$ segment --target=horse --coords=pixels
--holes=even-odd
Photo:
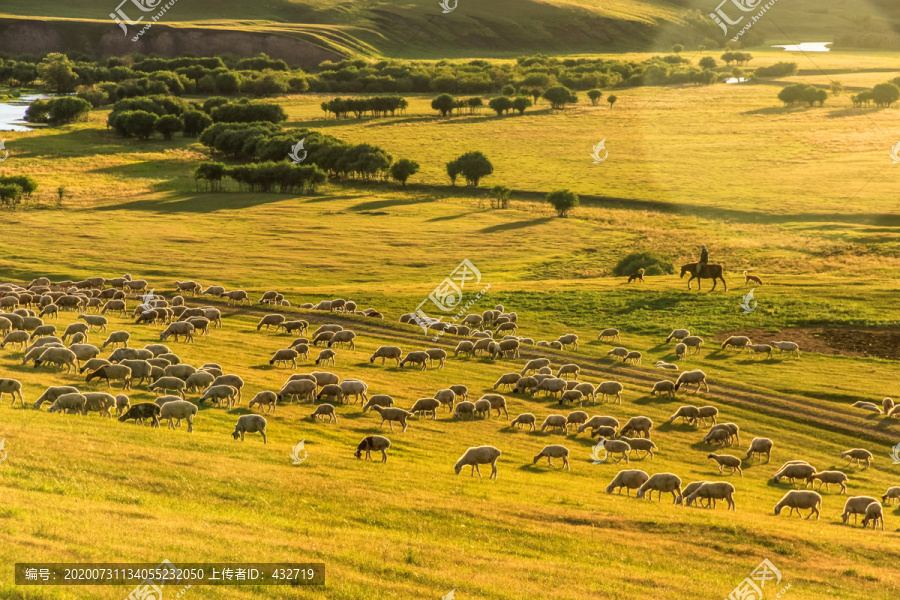
[[[699,275],[697,273],[697,263],[688,263],[681,266],[681,279],[687,273],[692,274],[687,284],[690,291],[693,279],[699,279],[698,284],[698,291],[703,278],[713,279],[713,286],[711,291],[715,290],[717,283],[717,279],[721,279],[724,286],[724,291],[727,291],[727,284],[723,278],[724,267],[719,264],[704,264]]]

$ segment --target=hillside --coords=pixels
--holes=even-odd
[[[111,54],[135,51],[165,55],[219,53],[218,43],[197,36],[235,34],[230,52],[249,55],[262,51],[300,64],[313,63],[314,48],[349,56],[357,55],[432,58],[511,56],[530,53],[586,53],[607,50],[667,49],[676,41],[692,46],[709,38],[724,40],[721,30],[705,16],[712,8],[703,1],[673,2],[642,0],[549,0],[497,0],[486,4],[460,0],[455,10],[444,15],[437,0],[414,0],[402,4],[373,0],[355,2],[274,0],[260,4],[228,0],[212,3],[199,0],[176,3],[144,37],[133,45],[107,17],[113,8],[104,0],[88,0],[74,4],[61,4],[43,1],[9,0],[0,7],[0,51],[15,52],[27,47],[36,52],[64,49]],[[744,40],[753,44],[801,41],[839,41],[846,47],[897,48],[900,8],[884,0],[855,0],[824,2],[799,0],[774,6]],[[683,17],[693,7],[704,15],[699,28],[685,29]]]

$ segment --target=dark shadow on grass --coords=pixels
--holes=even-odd
[[[534,219],[518,221],[490,226],[479,230],[479,233],[493,233],[503,231],[507,231],[527,228],[550,222],[555,220],[555,217],[544,217]]]
[[[397,206],[404,206],[427,203],[435,202],[436,198],[420,198],[408,200],[400,198],[393,199],[379,200],[364,202],[351,207],[347,210],[354,211],[359,211],[380,209]]]

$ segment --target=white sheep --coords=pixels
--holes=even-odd
[[[658,394],[658,395],[662,396],[664,393],[670,395],[668,396],[674,398],[675,394],[675,383],[669,380],[665,380],[656,382],[651,390],[651,396]]]
[[[850,463],[855,459],[858,467],[860,466],[860,461],[864,460],[866,463],[865,469],[869,468],[873,457],[872,453],[865,449],[858,448],[848,450],[841,452],[841,458],[847,458],[848,460],[847,466],[849,467]]]
[[[688,354],[695,354],[700,355],[701,347],[703,343],[703,339],[698,336],[688,336],[682,339],[681,343],[685,345],[688,349]]]
[[[850,514],[854,515],[854,523],[856,523],[859,514],[865,515],[869,505],[873,503],[878,504],[878,502],[875,498],[867,496],[855,496],[847,499],[841,516],[844,524],[848,523]]]
[[[126,331],[116,331],[111,333],[107,339],[103,344],[101,348],[105,348],[110,345],[118,347],[120,343],[123,347],[128,347],[128,342],[130,339],[130,333]]]
[[[596,393],[600,394],[602,402],[606,402],[608,396],[615,396],[615,404],[622,404],[622,399],[621,395],[625,387],[621,383],[613,381],[607,381],[599,384],[596,388]]]
[[[330,363],[333,367],[335,364],[336,352],[329,349],[325,349],[320,352],[315,361],[316,365],[327,365]]]
[[[468,401],[462,401],[457,403],[454,412],[454,417],[462,419],[464,415],[469,415],[469,420],[473,420],[475,415],[475,403]]]
[[[882,502],[889,504],[893,504],[893,500],[898,500],[900,503],[900,486],[893,486],[888,488],[886,492],[882,497]]]
[[[712,508],[715,509],[717,500],[727,500],[729,510],[736,510],[736,505],[733,499],[735,488],[731,483],[725,482],[704,482],[689,494],[685,495],[686,501],[686,505],[690,506],[696,499],[707,499],[712,504]]]
[[[480,478],[482,477],[479,466],[481,464],[490,464],[492,468],[490,479],[497,479],[498,475],[497,462],[501,454],[500,450],[492,446],[481,446],[477,447],[470,447],[459,459],[453,468],[458,476],[464,466],[472,466],[472,477],[477,470]]]
[[[609,328],[600,332],[597,339],[600,341],[602,341],[608,338],[615,340],[621,341],[619,335],[619,329]]]
[[[633,432],[637,433],[639,437],[643,437],[650,438],[650,430],[653,426],[653,422],[650,418],[643,416],[637,416],[629,419],[629,421],[621,428],[620,433],[621,436],[627,436]]]
[[[400,366],[402,351],[398,346],[380,346],[370,358],[370,363],[374,363],[377,358],[382,358],[382,365],[384,365],[387,358],[396,359],[398,368]]]
[[[193,420],[198,411],[198,407],[192,403],[184,400],[176,400],[174,401],[165,403],[161,408],[160,416],[160,420],[167,420],[169,427],[173,429],[176,427],[175,420],[177,420],[179,427],[182,419],[187,420],[188,426],[187,433],[193,433]]]
[[[367,460],[371,459],[371,451],[381,451],[383,457],[382,462],[387,462],[387,457],[386,450],[391,447],[391,443],[388,438],[378,435],[372,435],[364,438],[358,446],[354,454],[357,459],[360,459],[363,452],[365,452]]]
[[[626,464],[630,462],[629,455],[631,451],[631,445],[624,441],[608,439],[604,436],[600,436],[597,446],[604,448],[609,455],[620,455],[616,462],[619,462],[624,459]]]
[[[430,398],[421,398],[417,400],[409,410],[410,413],[420,416],[424,414],[426,417],[430,412],[432,415],[432,419],[436,421],[436,416],[437,410],[441,405],[440,401],[432,397]]]
[[[751,459],[754,454],[759,455],[761,459],[762,454],[766,454],[766,463],[770,462],[771,452],[774,444],[773,441],[767,438],[759,438],[757,437],[752,440],[747,452],[746,457],[747,459]]]
[[[869,522],[871,522],[873,530],[875,530],[878,523],[881,523],[882,530],[884,530],[884,519],[882,506],[876,502],[868,505],[865,512],[865,517],[862,522],[863,529],[867,528]]]
[[[253,433],[257,432],[261,434],[265,445],[267,443],[266,430],[267,422],[265,418],[260,415],[252,414],[240,416],[231,435],[236,441],[239,437],[243,442],[245,433]]]
[[[666,343],[670,342],[673,338],[677,341],[681,341],[686,337],[690,336],[689,330],[685,329],[674,329],[669,335],[666,339]]]
[[[732,476],[736,470],[742,478],[742,468],[741,470],[742,462],[740,458],[729,455],[721,455],[713,453],[710,453],[707,458],[714,460],[717,464],[719,473],[723,473],[725,467],[730,467]]]
[[[392,407],[385,407],[376,405],[370,408],[378,413],[383,418],[379,426],[382,427],[384,422],[388,422],[392,432],[393,430],[392,422],[399,422],[402,426],[402,432],[405,432],[408,426],[407,419],[413,414],[403,409]]]
[[[539,358],[537,359],[533,359],[528,362],[520,373],[520,375],[524,377],[528,372],[532,371],[537,372],[540,368],[545,367],[549,367],[550,363],[550,359],[546,358]]]
[[[12,406],[15,406],[16,397],[17,395],[24,409],[25,403],[22,393],[22,385],[20,381],[13,379],[5,378],[7,379],[0,379],[0,403],[2,403],[2,397],[4,393],[10,394],[12,397]]]
[[[534,456],[533,464],[537,464],[540,459],[544,457],[548,458],[548,465],[553,468],[552,458],[563,458],[563,465],[567,470],[571,470],[568,459],[569,455],[569,449],[561,445],[546,445],[538,454]]]
[[[740,353],[752,343],[749,337],[743,336],[731,336],[722,343],[721,348],[723,350],[727,347],[738,348]]]
[[[673,497],[673,505],[681,492],[681,480],[677,475],[670,473],[658,473],[651,476],[638,490],[636,494],[636,498],[643,498],[649,491],[649,498],[652,502],[652,492],[657,491],[659,495],[659,500],[661,503],[661,496],[663,492],[672,493]]]
[[[530,429],[530,431],[535,431],[536,427],[536,418],[534,414],[530,413],[522,413],[510,422],[510,427],[516,427],[523,428],[527,425]],[[896,489],[900,490],[900,488]]]
[[[779,349],[783,354],[784,352],[795,353],[799,358],[800,354],[799,347],[797,343],[786,341],[779,341],[775,342],[771,342],[771,345]]]
[[[650,476],[643,471],[634,469],[635,470],[622,470],[617,474],[606,488],[606,493],[610,494],[614,491],[621,495],[621,489],[624,487],[629,498],[631,489],[639,489],[649,480]]]
[[[320,417],[324,420],[328,420],[330,422],[337,423],[337,418],[335,408],[332,404],[324,403],[317,406],[313,412],[309,416],[317,421]]]
[[[573,375],[573,379],[577,380],[581,369],[577,364],[563,364],[559,369],[555,377],[559,378],[568,379],[567,375]]]
[[[839,485],[841,488],[841,494],[847,493],[847,487],[846,485],[849,480],[848,476],[842,472],[838,471],[824,471],[820,472],[817,472],[812,475],[812,479],[820,481],[819,490],[824,486],[826,491],[830,491],[830,484]]]
[[[696,393],[699,393],[701,385],[705,387],[705,391],[710,391],[706,379],[706,374],[697,368],[697,370],[687,371],[681,373],[676,381],[675,386],[676,392],[683,385],[697,385]]]
[[[267,414],[271,411],[273,414],[277,409],[277,396],[274,391],[260,391],[248,404],[248,408],[252,409],[255,405],[261,408],[265,405]]]

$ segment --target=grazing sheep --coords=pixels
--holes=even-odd
[[[675,503],[679,505],[683,504],[686,497],[693,493],[701,487],[704,484],[708,482],[704,481],[697,481],[689,484],[682,489],[682,493],[677,497]],[[710,501],[708,500],[704,507],[708,508],[710,505]],[[698,504],[703,505],[701,500]]]
[[[321,364],[326,365],[330,363],[333,367],[335,364],[335,360],[336,352],[332,350],[328,349],[323,349],[319,354],[315,362],[317,366]]]
[[[409,410],[410,413],[420,416],[424,414],[427,418],[429,411],[432,415],[432,419],[436,420],[437,409],[441,406],[441,402],[434,398],[419,398]]]
[[[501,454],[500,450],[491,446],[480,446],[478,447],[471,447],[459,458],[454,467],[455,472],[458,476],[464,466],[472,466],[472,477],[477,470],[480,478],[482,477],[480,471],[479,464],[490,464],[492,468],[490,479],[496,479],[498,476],[497,461]]]
[[[841,453],[841,458],[847,458],[848,462],[847,466],[849,467],[852,461],[856,459],[857,467],[860,467],[860,461],[864,460],[866,463],[865,469],[869,468],[873,457],[872,453],[867,450],[860,448],[849,449]]]
[[[636,456],[640,458],[639,451],[645,451],[644,459],[649,456],[652,461],[654,456],[653,450],[658,450],[658,448],[651,440],[642,438],[636,438],[620,437],[618,441],[627,443],[630,447],[630,452],[635,452]]]
[[[805,487],[811,485],[813,481],[813,476],[816,472],[815,468],[809,464],[795,463],[793,464],[787,464],[780,469],[773,478],[774,483],[780,483],[781,479],[790,479],[792,483],[797,479],[801,479],[807,482]]]
[[[824,486],[826,491],[830,491],[830,484],[840,485],[841,489],[841,494],[847,494],[847,488],[846,484],[849,480],[848,476],[842,472],[838,471],[823,471],[821,472],[817,472],[812,475],[812,480],[816,480],[820,481],[819,490]]]
[[[243,304],[245,301],[249,304],[253,304],[249,297],[246,291],[242,290],[233,290],[226,292],[222,293],[220,297],[224,297],[228,299],[228,304]]]
[[[695,393],[699,393],[701,385],[705,387],[705,391],[710,391],[706,379],[706,375],[703,371],[699,370],[686,371],[680,374],[675,384],[675,388],[676,392],[682,385],[696,385],[697,387]]]
[[[45,363],[50,363],[66,368],[66,373],[73,372],[78,372],[79,366],[77,355],[70,349],[58,347],[51,347],[41,354],[34,362],[34,369]]]
[[[545,367],[549,367],[550,363],[550,359],[546,358],[539,358],[537,359],[533,359],[528,362],[520,373],[520,375],[524,377],[528,372],[532,371],[537,372],[540,368]]]
[[[878,504],[878,502],[875,498],[867,496],[853,496],[846,500],[841,517],[844,524],[848,523],[851,513],[854,517],[854,523],[857,523],[857,518],[860,514],[865,515],[869,505],[873,503]]]
[[[194,391],[199,392],[213,385],[215,377],[211,372],[201,370],[190,374],[185,381],[187,391]]]
[[[43,403],[48,403],[52,404],[56,399],[65,394],[76,394],[80,392],[77,388],[70,386],[51,386],[34,402],[33,407],[35,409],[40,409]]]
[[[154,358],[158,358],[160,355],[167,354],[171,353],[171,350],[166,345],[160,344],[149,344],[144,346],[144,350],[150,351]]]
[[[474,420],[475,414],[475,403],[468,401],[463,401],[456,404],[454,415],[457,418],[461,418],[465,415],[469,415],[469,420]]]
[[[62,338],[65,342],[67,338],[71,337],[77,333],[81,333],[85,335],[89,334],[89,325],[86,323],[73,323],[68,325],[64,332]]]
[[[193,433],[193,420],[198,410],[197,406],[190,402],[182,400],[178,400],[166,403],[161,407],[159,419],[168,421],[169,428],[173,429],[176,428],[175,420],[177,420],[179,427],[182,419],[187,420],[188,426],[187,433]]]
[[[536,417],[531,413],[522,413],[510,422],[510,427],[516,427],[523,428],[527,425],[530,429],[530,431],[536,431]]]
[[[559,404],[563,404],[568,402],[577,403],[582,407],[584,399],[584,394],[580,391],[573,389],[564,392],[560,397]]]
[[[629,421],[620,429],[620,436],[628,436],[633,432],[638,434],[638,437],[643,437],[650,438],[650,430],[653,426],[653,422],[650,418],[643,416],[637,416],[629,419]]]
[[[624,487],[629,498],[631,489],[639,489],[649,480],[650,476],[643,471],[634,469],[635,470],[622,470],[617,474],[606,488],[606,493],[610,494],[614,491],[621,495],[621,489]]]
[[[735,488],[731,483],[725,482],[704,482],[688,495],[683,495],[686,499],[686,505],[690,506],[693,502],[699,498],[706,499],[711,503],[713,509],[715,509],[717,500],[727,500],[729,510],[736,510],[736,505],[733,499]]]
[[[441,403],[441,405],[447,405],[450,411],[452,412],[457,396],[455,392],[450,388],[438,390],[433,397]]]
[[[315,420],[317,420],[321,417],[323,421],[327,420],[336,424],[338,420],[336,415],[335,408],[332,404],[323,403],[317,406],[315,410],[309,416]]]
[[[883,412],[886,415],[890,415],[895,406],[894,402],[891,398],[887,397],[882,400]]]
[[[323,398],[329,398],[335,401],[343,404],[344,400],[344,393],[340,385],[334,384],[324,384],[320,391],[316,396],[316,400],[320,400]]]
[[[723,432],[724,439],[723,443],[730,446],[735,441],[739,443],[739,429],[737,425],[732,423],[725,423],[712,426],[703,441],[709,443],[713,439],[722,440],[722,436],[715,432]]]
[[[766,455],[766,464],[770,461],[771,452],[773,447],[773,441],[767,438],[754,438],[751,442],[746,455],[746,459],[751,459],[754,454],[758,454],[761,458],[762,453]]]
[[[439,364],[438,369],[443,369],[447,355],[446,351],[442,349],[438,348],[430,349],[425,351],[428,357],[430,364],[430,366],[434,367],[434,360],[438,360]]]
[[[606,402],[608,396],[615,396],[615,404],[622,404],[621,394],[624,389],[624,386],[618,382],[612,381],[601,382],[596,388],[596,392],[601,396],[601,402]]]
[[[266,407],[266,412],[276,412],[277,408],[277,403],[278,397],[273,391],[261,391],[249,402],[248,406],[251,410],[255,406]]]
[[[661,396],[665,393],[674,399],[675,395],[675,383],[671,381],[667,380],[663,380],[655,383],[651,391],[651,396],[658,394]]]
[[[551,376],[539,381],[538,385],[530,389],[530,394],[534,395],[539,391],[544,391],[548,396],[552,396],[559,394],[561,399],[563,393],[568,389],[566,380],[555,378]]]
[[[495,347],[492,346],[492,359],[498,355],[506,357],[517,358],[520,356],[519,351],[520,343],[518,339],[505,339],[497,343]]]
[[[687,351],[687,345],[683,343],[678,343],[675,348],[676,359],[684,359]]]
[[[102,316],[96,315],[89,315],[82,313],[76,318],[83,320],[89,326],[89,331],[93,331],[93,327],[97,327],[99,331],[106,332],[107,330],[108,319]]]
[[[156,391],[175,392],[183,399],[186,397],[184,391],[186,387],[185,381],[176,377],[165,376],[148,385],[148,391],[152,392]]]
[[[610,427],[614,429],[618,428],[619,422],[615,418],[607,416],[595,416],[592,417],[578,428],[577,433],[580,433],[587,429],[595,430],[599,427]]]
[[[374,363],[377,358],[382,358],[382,365],[384,365],[387,358],[396,359],[398,368],[400,366],[402,351],[398,346],[380,346],[370,358],[370,363]]]
[[[459,342],[454,351],[454,357],[456,357],[460,354],[465,354],[471,358],[473,354],[474,350],[474,343],[465,339],[464,341]]]
[[[399,362],[398,366],[401,368],[407,363],[421,365],[421,370],[426,370],[428,359],[429,361],[429,355],[423,351],[412,351],[414,352],[409,352],[403,360]]]
[[[688,354],[700,354],[701,347],[703,343],[703,339],[698,336],[687,336],[680,342],[688,348]]]
[[[494,410],[498,410],[498,419],[502,410],[508,421],[509,419],[509,415],[507,409],[507,404],[506,399],[504,396],[497,394],[485,394],[478,400],[490,403],[489,414]],[[478,403],[476,401],[476,408]]]
[[[764,344],[750,344],[746,346],[750,351],[752,351],[754,356],[765,354],[767,358],[771,358],[772,345]]]
[[[122,317],[126,316],[127,305],[125,300],[117,299],[107,301],[101,310],[101,315],[108,313],[118,313]]]
[[[24,409],[25,403],[22,393],[22,385],[20,381],[13,379],[6,379],[0,379],[0,403],[2,403],[2,397],[4,393],[12,395],[12,406],[16,405],[15,404],[17,394]]]
[[[131,406],[130,400],[128,396],[123,394],[120,394],[115,397],[116,404],[116,416],[118,417],[129,410]]]
[[[635,365],[641,365],[642,353],[637,351],[630,351],[623,360],[623,362],[627,362],[631,361]]]
[[[666,343],[670,342],[673,339],[680,341],[689,336],[690,336],[690,332],[686,329],[675,329],[669,335],[666,339]]]
[[[563,346],[561,342],[557,341],[554,341],[549,343],[549,347],[553,349],[559,350],[563,350]]]
[[[109,345],[116,347],[120,344],[124,347],[128,348],[128,342],[130,339],[130,333],[126,331],[116,331],[109,335],[108,339],[103,344],[101,348],[105,348]]]
[[[368,392],[368,385],[362,381],[354,379],[344,379],[339,385],[343,393],[344,398],[354,397],[354,404],[358,402],[365,403],[368,401],[367,390]]]
[[[713,453],[710,453],[707,458],[714,460],[718,465],[718,469],[720,473],[723,473],[724,468],[727,467],[731,468],[731,476],[736,470],[742,478],[742,468],[741,470],[742,462],[740,458],[729,455],[721,455]]]
[[[154,380],[152,377],[152,365],[145,360],[135,360],[124,360],[119,363],[119,365],[127,367],[131,370],[131,386],[135,385],[135,380],[137,380],[137,386],[145,382],[148,384]]]
[[[651,476],[638,490],[636,494],[636,498],[641,499],[649,492],[649,498],[652,502],[652,492],[657,491],[659,495],[659,500],[661,503],[661,496],[663,492],[672,493],[673,497],[673,505],[678,496],[682,494],[681,487],[681,480],[677,475],[670,473],[658,473]]]
[[[600,341],[602,341],[607,338],[620,341],[619,333],[619,329],[609,328],[600,332],[597,339]]]
[[[447,387],[456,394],[457,399],[461,398],[464,400],[468,400],[468,389],[466,386],[457,384],[458,385],[451,385]]]
[[[561,344],[562,348],[564,348],[568,345],[572,345],[574,351],[578,351],[578,335],[571,333],[560,336],[557,341]]]
[[[314,399],[317,388],[316,381],[301,379],[288,381],[282,388],[277,395],[277,402],[281,402],[286,399],[292,401],[298,397],[311,401]]]
[[[617,434],[616,428],[609,426],[597,426],[592,430],[591,434],[591,438],[598,437],[613,439]]]
[[[278,314],[269,314],[262,317],[257,326],[257,331],[260,331],[263,326],[265,326],[267,332],[271,327],[275,327],[276,331],[281,324],[286,320],[284,315]]]
[[[576,364],[563,364],[559,369],[556,376],[558,378],[562,378],[566,379],[569,377],[563,377],[569,375],[574,375],[573,379],[577,380],[580,373],[580,367]]]
[[[30,341],[30,333],[26,331],[18,330],[8,333],[0,344],[0,348],[4,348],[7,344],[12,344],[14,347],[18,344],[23,351]]]
[[[606,356],[610,356],[615,359],[616,357],[621,358],[624,360],[626,356],[628,356],[629,352],[626,348],[620,347],[616,347],[607,352]]]
[[[189,376],[197,372],[197,369],[191,365],[185,364],[179,364],[175,365],[169,365],[164,368],[164,372],[166,376],[173,377],[186,381]]]
[[[541,452],[534,456],[533,464],[537,464],[540,459],[544,457],[548,458],[548,465],[553,468],[552,458],[563,458],[563,465],[567,470],[571,470],[568,459],[569,455],[569,449],[561,445],[546,445],[541,451]]]
[[[882,502],[889,504],[893,504],[893,500],[897,499],[900,503],[900,486],[892,486],[894,487],[889,487],[885,494],[882,497]]]
[[[739,349],[739,353],[749,346],[752,342],[748,337],[744,336],[731,336],[722,343],[721,348],[723,350],[727,347],[735,348]]]
[[[544,421],[541,427],[541,432],[544,432],[548,428],[559,428],[563,434],[567,434],[567,420],[565,416],[557,414],[550,414]]]
[[[474,409],[476,414],[481,414],[483,418],[489,418],[491,413],[491,404],[489,400],[483,399],[478,399],[474,404]]]
[[[186,342],[194,343],[193,335],[194,327],[192,324],[185,321],[180,321],[169,324],[167,328],[162,332],[160,334],[160,341],[164,341],[169,337],[174,337],[175,341],[178,341],[179,336],[183,336]]]
[[[345,343],[349,343],[349,349],[355,350],[355,341],[357,334],[350,330],[341,330],[343,331],[335,332],[334,334],[328,342],[328,346],[329,348],[338,343],[342,349]]]
[[[376,405],[371,407],[371,409],[379,413],[382,418],[382,421],[378,427],[382,427],[384,422],[388,422],[392,432],[393,430],[392,422],[399,422],[402,426],[402,432],[405,432],[408,426],[407,420],[411,415],[411,413],[403,409],[392,407],[385,407]]]
[[[686,422],[691,425],[696,426],[699,424],[699,409],[694,406],[681,406],[670,418],[668,422],[673,423],[678,418],[682,418],[682,423]]]
[[[319,327],[313,334],[314,338],[318,336],[322,333],[330,333],[334,334],[343,330],[343,326],[336,324],[324,324]]]
[[[48,411],[49,413],[62,412],[69,414],[85,414],[85,408],[86,398],[82,393],[70,393],[62,394],[53,402]]]
[[[862,522],[863,529],[867,528],[869,522],[872,522],[872,527],[874,531],[880,521],[882,530],[884,530],[884,519],[882,506],[876,502],[868,505],[865,512],[865,517]]]
[[[719,413],[718,408],[711,406],[706,406],[698,408],[699,414],[699,418],[705,425],[707,419],[711,419],[714,426],[717,422],[717,417]]]
[[[609,455],[621,455],[615,462],[619,462],[624,459],[627,465],[630,462],[629,455],[631,451],[631,447],[627,442],[620,440],[612,440],[602,436],[598,440],[597,446],[605,449]]]
[[[387,457],[386,450],[391,447],[391,443],[388,438],[378,435],[374,435],[363,438],[353,455],[359,460],[364,451],[367,460],[371,459],[371,451],[381,451],[383,463],[387,462]]]
[[[132,405],[123,415],[118,418],[119,422],[124,422],[128,420],[134,420],[136,424],[139,423],[143,425],[144,419],[150,419],[153,427],[159,427],[159,420],[161,412],[161,407],[153,402],[145,402]]]
[[[800,354],[799,347],[797,343],[786,341],[780,341],[776,342],[771,342],[771,345],[779,349],[783,354],[784,352],[795,353],[799,358]]]
[[[244,442],[245,433],[251,433],[260,432],[265,445],[267,444],[266,429],[267,422],[265,418],[260,415],[251,414],[240,416],[232,433],[233,439],[237,440],[239,438]]]

